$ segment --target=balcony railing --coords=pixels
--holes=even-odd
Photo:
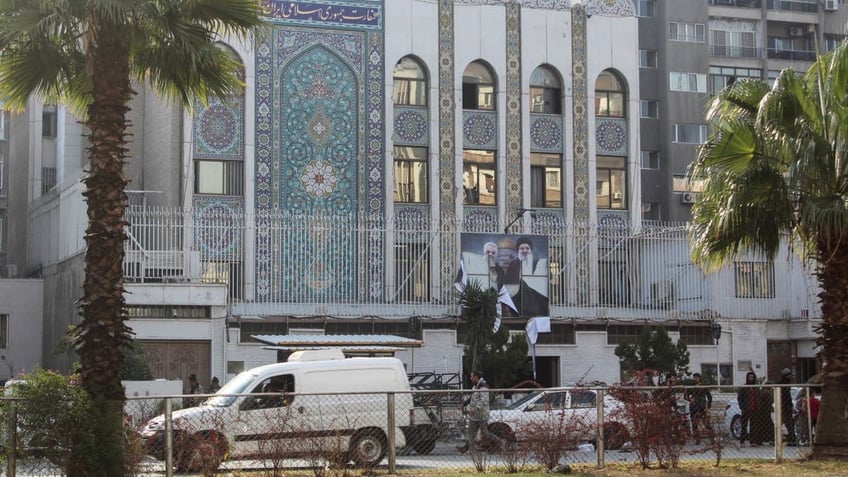
[[[767,6],[769,10],[788,11],[792,12],[815,13],[818,11],[818,5],[816,0],[769,0]]]
[[[709,0],[709,5],[720,6],[745,7],[750,8],[761,8],[761,0]]]
[[[722,45],[710,45],[710,52],[711,56],[724,57],[753,58],[759,58],[761,55],[761,49],[757,47],[734,46]]]
[[[815,61],[816,57],[815,51],[799,50],[793,50],[770,48],[768,50],[768,58],[773,59],[780,59],[800,61]]]

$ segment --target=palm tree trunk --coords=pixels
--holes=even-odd
[[[817,343],[822,349],[821,354],[824,364],[823,370],[824,376],[820,412],[817,420],[816,437],[813,452],[815,458],[835,457],[844,459],[848,454],[848,417],[845,412],[848,393],[848,240],[844,237],[837,237],[819,242],[820,262],[819,279],[823,290],[819,295],[822,309],[822,322],[818,329],[820,336]]]
[[[125,188],[128,182],[123,172],[123,164],[126,153],[126,115],[132,91],[129,82],[129,59],[127,39],[117,27],[93,17],[87,52],[87,66],[92,72],[93,101],[89,107],[86,124],[90,130],[89,142],[90,168],[84,180],[88,219],[86,234],[85,274],[83,297],[79,303],[82,317],[77,343],[81,361],[82,385],[92,398],[98,414],[92,425],[94,445],[87,449],[76,449],[75,461],[84,463],[78,475],[97,476],[118,476],[124,474],[123,431],[123,407],[125,399],[121,378],[125,349],[129,341],[129,331],[125,324],[123,269],[125,232],[124,211],[126,204]],[[97,457],[81,455],[96,449]]]

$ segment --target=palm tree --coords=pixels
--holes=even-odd
[[[127,115],[134,92],[131,85],[134,80],[154,89],[166,98],[190,105],[193,100],[230,94],[240,87],[237,61],[215,45],[220,35],[246,40],[262,21],[259,1],[247,0],[0,0],[0,97],[7,109],[22,110],[31,96],[65,105],[77,113],[88,130],[89,169],[84,179],[88,218],[83,295],[78,304],[83,318],[74,341],[81,360],[82,384],[100,408],[103,418],[92,423],[96,442],[89,448],[98,451],[99,467],[80,471],[86,475],[122,475],[123,454],[119,437],[124,397],[120,376],[131,332],[126,325],[122,264],[124,258],[126,187],[123,165],[127,154]]]
[[[848,391],[848,93],[848,42],[819,58],[804,75],[785,69],[771,88],[760,80],[739,80],[716,96],[709,105],[707,114],[712,126],[711,136],[701,150],[692,172],[706,183],[700,201],[693,208],[693,259],[713,269],[747,249],[759,250],[770,258],[774,257],[785,234],[802,250],[815,269],[821,289],[819,296],[822,313],[817,342],[823,362],[823,393],[814,452],[815,457],[848,456],[848,418],[844,412]]]
[[[494,339],[494,325],[497,314],[498,291],[491,287],[484,288],[478,280],[471,280],[460,293],[459,298],[461,308],[458,326],[458,332],[465,336],[466,349],[470,351],[471,361],[471,370],[479,370],[479,357],[484,347]]]

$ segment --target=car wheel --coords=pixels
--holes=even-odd
[[[615,450],[622,448],[625,443],[629,440],[629,433],[623,424],[616,422],[608,422],[604,424],[603,432],[604,434],[604,449]]]
[[[742,433],[742,429],[741,416],[737,415],[732,418],[730,427],[730,431],[731,435],[734,439],[740,439]]]
[[[489,425],[488,430],[494,435],[500,439],[506,444],[511,444],[516,442],[515,432],[506,424],[502,423],[496,423]]]
[[[385,436],[380,431],[374,430],[366,430],[358,433],[353,437],[350,452],[350,457],[358,467],[367,468],[372,468],[378,465],[386,455],[387,451],[387,445]]]

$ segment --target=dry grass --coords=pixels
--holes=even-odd
[[[600,477],[706,477],[710,476],[733,477],[841,477],[848,476],[848,461],[795,461],[778,464],[760,461],[741,461],[735,460],[722,463],[719,467],[715,467],[712,463],[682,462],[677,469],[653,469],[643,470],[637,466],[629,465],[612,464],[601,470],[580,466],[570,475]]]

